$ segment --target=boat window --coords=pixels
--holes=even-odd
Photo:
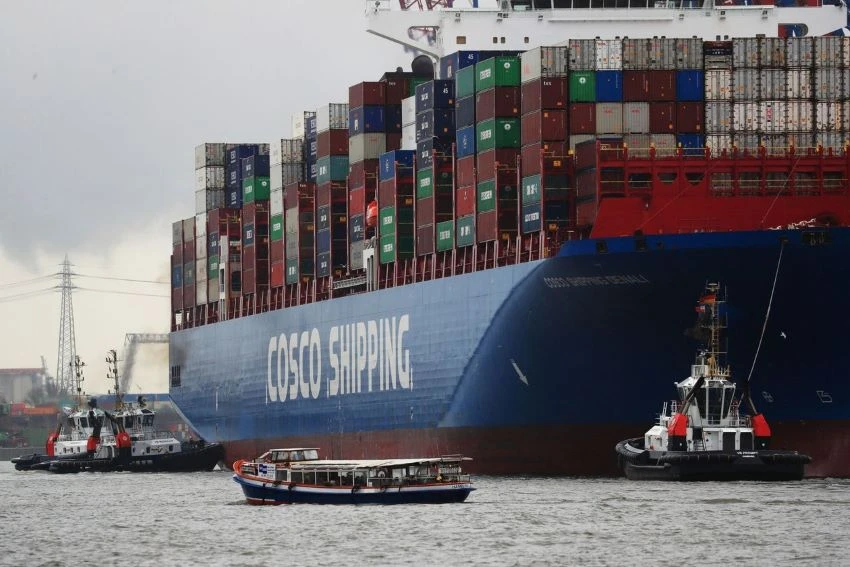
[[[143,419],[144,419],[144,425],[147,426],[153,426],[154,420],[154,416],[152,415],[145,415]]]
[[[354,482],[355,486],[366,486],[366,471],[354,471]]]
[[[304,460],[302,451],[292,451],[291,454],[291,460],[294,461],[300,461]]]
[[[353,476],[351,471],[345,471],[340,474],[340,486],[351,486],[353,483]]]
[[[79,421],[81,429],[82,428],[87,428],[88,426],[88,419],[84,417],[81,417]]]
[[[316,473],[311,471],[309,472],[305,472],[303,478],[305,479],[303,480],[304,484],[316,484]]]
[[[328,484],[336,486],[340,484],[340,477],[338,472],[336,471],[330,471],[332,472],[328,472]]]
[[[284,462],[290,460],[290,453],[287,451],[280,451],[278,452],[274,452],[273,455],[272,460],[276,462]]]
[[[456,44],[461,45],[465,45],[466,43],[466,36],[457,36],[456,39]]]
[[[303,453],[303,458],[306,460],[317,460],[318,458],[318,454],[317,450],[313,449],[309,450],[305,450]]]
[[[292,471],[291,474],[291,478],[292,482],[298,483],[302,483],[303,479],[303,473],[299,471]]]
[[[133,426],[133,417],[131,416],[126,416],[124,419],[124,427],[127,428],[132,428]]]

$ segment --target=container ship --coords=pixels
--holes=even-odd
[[[810,476],[850,476],[850,425],[847,339],[850,335],[850,153],[850,41],[836,32],[846,22],[845,6],[687,6],[679,2],[603,7],[531,1],[461,8],[448,2],[369,3],[369,31],[428,53],[429,60],[349,87],[349,97],[294,116],[291,137],[264,144],[204,143],[196,148],[196,215],[173,223],[170,395],[200,436],[225,443],[228,460],[256,456],[272,446],[318,446],[332,459],[458,453],[474,457],[472,472],[495,474],[617,475],[613,446],[645,422],[700,339],[695,314],[682,310],[710,280],[728,286],[729,362],[771,419],[776,446],[788,445],[813,456]]]

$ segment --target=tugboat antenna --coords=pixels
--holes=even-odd
[[[108,369],[107,378],[114,382],[115,390],[114,392],[115,396],[115,409],[117,410],[121,409],[123,405],[123,401],[119,383],[118,362],[117,351],[114,349],[110,349],[107,354],[106,361],[108,365]]]

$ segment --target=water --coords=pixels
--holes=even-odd
[[[95,566],[196,565],[429,565],[744,565],[850,565],[850,480],[808,480],[798,483],[711,483],[689,484],[637,482],[615,479],[528,478],[475,478],[477,489],[464,504],[386,506],[248,506],[229,472],[179,474],[89,473],[70,475],[15,471],[9,462],[0,463],[0,565],[63,566],[81,562]]]

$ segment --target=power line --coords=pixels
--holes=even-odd
[[[34,290],[13,295],[0,297],[0,303],[15,301],[26,299],[55,292],[58,288],[58,286],[52,286],[54,287],[39,289],[41,290]]]
[[[29,284],[31,283],[54,278],[59,275],[59,273],[55,273],[36,277],[31,279],[8,283],[0,284],[0,288],[4,288],[17,286]]]
[[[155,294],[136,292],[132,292],[112,290],[97,289],[78,287],[73,288],[79,291],[83,291],[114,294],[129,295],[166,298],[171,296],[168,295],[160,294]]]
[[[71,274],[76,277],[97,279],[110,280],[130,282],[139,283],[147,283],[161,285],[169,285],[170,282],[126,278],[119,277],[99,276],[95,276],[83,274]]]

